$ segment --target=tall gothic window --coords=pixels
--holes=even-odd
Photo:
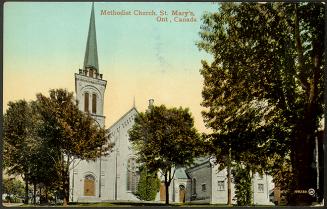
[[[89,93],[85,92],[84,97],[84,110],[85,112],[89,112]]]
[[[193,178],[193,194],[196,194],[196,180],[197,179]]]
[[[97,101],[95,100],[97,100],[96,96],[97,98],[96,94],[92,94],[92,113],[96,114],[96,109]]]
[[[136,162],[135,158],[129,158],[127,164],[127,190],[130,191],[134,193],[136,193],[137,189],[137,187],[139,180],[139,173],[137,171],[136,166]]]

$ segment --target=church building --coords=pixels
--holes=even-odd
[[[71,202],[83,202],[120,201],[141,201],[134,195],[137,190],[137,185],[140,177],[136,161],[136,155],[129,140],[129,136],[128,132],[134,124],[134,118],[137,116],[138,112],[134,105],[118,120],[107,129],[109,140],[115,144],[112,151],[108,156],[102,157],[94,161],[76,160],[71,164],[70,173],[70,188],[69,197]],[[204,159],[197,159],[193,166],[186,168],[177,168],[174,179],[169,187],[170,193],[170,202],[180,203],[183,202],[193,202],[216,203],[226,204],[227,200],[227,185],[225,170],[218,172],[218,166],[212,166],[208,158]],[[103,77],[98,64],[97,46],[95,21],[94,4],[92,4],[84,61],[83,69],[79,69],[78,73],[75,73],[75,90],[76,96],[80,110],[91,114],[100,127],[105,127],[105,117],[103,113],[104,105],[104,96],[107,86],[107,82]],[[269,204],[269,195],[272,189],[271,177],[267,176],[256,176],[253,180],[254,201],[258,204]],[[165,190],[164,185],[162,182],[155,201],[161,202],[165,202]],[[149,106],[153,105],[154,100],[150,99]],[[232,188],[233,196],[234,192]]]
[[[131,145],[128,139],[128,130],[134,125],[134,117],[138,113],[135,107],[133,107],[116,122],[107,129],[110,140],[116,144],[109,156],[99,158],[95,161],[76,160],[72,165],[70,173],[70,201],[75,202],[99,202],[105,200],[138,200],[133,194],[136,190],[139,177],[136,164],[136,158],[131,148]],[[103,74],[100,73],[98,62],[96,31],[95,23],[94,4],[92,6],[89,27],[84,62],[83,69],[79,69],[79,73],[75,73],[75,90],[76,96],[80,110],[89,113],[101,127],[105,127],[105,117],[103,114],[104,100],[104,96],[107,85],[107,81],[103,79]]]

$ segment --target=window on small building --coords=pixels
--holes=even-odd
[[[193,194],[196,194],[196,180],[197,179],[193,178],[193,183],[192,181],[193,185]]]
[[[137,192],[137,187],[139,180],[139,173],[137,171],[136,166],[136,162],[135,158],[129,158],[127,164],[127,190],[132,192],[135,193]]]
[[[97,100],[96,96],[97,98],[96,94],[92,94],[92,113],[96,114],[96,109],[97,101],[95,100]]]
[[[258,180],[262,180],[263,179],[263,175],[259,174],[258,175]]]
[[[202,191],[206,191],[206,184],[202,184]]]
[[[89,112],[89,93],[85,92],[84,97],[84,110],[85,112]]]
[[[225,189],[225,182],[223,181],[218,181],[218,190],[220,191],[224,191]]]
[[[264,184],[258,184],[258,192],[264,192]]]

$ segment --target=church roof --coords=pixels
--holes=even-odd
[[[209,157],[200,157],[195,159],[194,160],[193,165],[195,166],[200,165],[204,163],[210,162],[209,161]]]
[[[92,7],[90,19],[88,34],[86,48],[84,60],[84,64],[83,68],[90,67],[96,68],[99,74],[98,59],[97,49],[96,32],[95,22],[94,7],[94,3],[92,3]]]
[[[179,179],[187,179],[189,178],[186,173],[185,170],[185,168],[181,167],[177,168],[176,167],[175,173],[175,177]]]
[[[130,112],[134,111],[138,114],[139,113],[135,107],[133,107],[122,116],[113,124],[106,130],[109,131],[113,128],[113,127],[127,116]]]
[[[186,171],[187,173],[189,169],[192,169],[207,163],[210,163],[210,158],[208,157],[197,157],[199,158],[195,158],[193,163],[185,169]]]

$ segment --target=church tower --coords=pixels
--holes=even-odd
[[[86,112],[90,113],[91,115],[97,122],[101,127],[105,127],[105,116],[103,115],[104,97],[107,81],[102,79],[102,74],[100,74],[98,63],[97,45],[96,36],[95,18],[94,11],[94,3],[92,3],[92,8],[91,13],[88,33],[85,53],[83,69],[79,69],[79,73],[75,73],[75,89],[77,100],[79,101],[78,105],[80,110]]]

